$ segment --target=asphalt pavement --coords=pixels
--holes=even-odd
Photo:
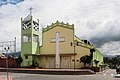
[[[9,73],[9,75],[10,79],[8,80],[120,80],[120,75],[116,74],[116,73],[115,69],[110,69],[106,71],[101,73],[98,73],[90,75],[51,75],[39,74],[35,74],[21,73]],[[3,77],[3,79],[0,79],[1,80],[6,80],[6,72],[0,72],[0,78]]]

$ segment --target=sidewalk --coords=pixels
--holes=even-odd
[[[21,68],[9,68],[8,70],[9,72],[20,73],[24,73],[37,74],[45,74],[58,75],[86,75],[95,74],[92,70],[86,69],[74,69],[76,70],[72,69],[35,69]],[[1,73],[2,72],[6,72],[6,68],[0,68]]]

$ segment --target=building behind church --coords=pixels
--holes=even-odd
[[[49,26],[46,26],[48,27],[42,29],[42,43],[40,47],[39,38],[40,33],[39,30],[39,20],[33,20],[33,16],[31,14],[26,17],[27,18],[21,19],[21,56],[23,60],[21,66],[30,66],[34,64],[35,62],[40,66],[38,67],[45,68],[80,68],[84,66],[84,64],[82,63],[80,63],[80,58],[85,55],[90,55],[91,48],[95,50],[92,55],[93,56],[92,59],[90,67],[91,66],[96,66],[94,60],[95,60],[99,61],[97,65],[97,67],[98,67],[103,64],[103,56],[89,41],[80,39],[76,36],[75,35],[74,25],[73,24],[71,25],[67,23],[66,24],[62,22],[57,21]]]

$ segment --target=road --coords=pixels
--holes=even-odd
[[[30,76],[32,75],[32,76],[37,74],[28,74],[26,73],[27,74],[23,73],[7,73],[9,74],[9,78],[11,78],[9,80],[14,80],[12,79],[14,78],[18,78]],[[6,78],[7,76],[6,77],[6,72],[0,72],[0,80],[7,80]],[[16,80],[18,80],[16,79],[14,79]],[[21,79],[18,79],[19,80]]]
[[[117,75],[114,69],[110,69],[105,72],[101,73],[97,73],[93,75],[51,75],[37,74],[32,74],[18,73],[9,73],[9,75],[12,79],[10,80],[120,80],[120,75]],[[0,79],[1,80],[7,80],[5,79],[6,77],[6,73],[4,72],[0,72],[0,76],[4,77],[4,79]]]
[[[114,69],[110,69],[108,70],[104,73],[102,74],[107,75],[117,75],[116,70]]]

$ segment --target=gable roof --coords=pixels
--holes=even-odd
[[[103,56],[103,55],[93,44],[89,45],[90,44],[85,44],[81,39],[76,36],[74,37],[74,41],[78,41],[79,42],[81,47],[86,47],[84,48],[92,49],[93,48],[97,51]]]
[[[22,20],[25,22],[26,22],[30,20],[31,20],[31,16],[33,15],[30,14]]]
[[[70,25],[69,23],[66,24],[62,22],[59,22],[58,20],[54,23],[52,23],[49,27],[48,24],[46,28],[43,28],[42,32],[43,30],[43,33],[47,31],[52,29],[53,28],[58,26],[61,27],[74,30],[74,24]]]

